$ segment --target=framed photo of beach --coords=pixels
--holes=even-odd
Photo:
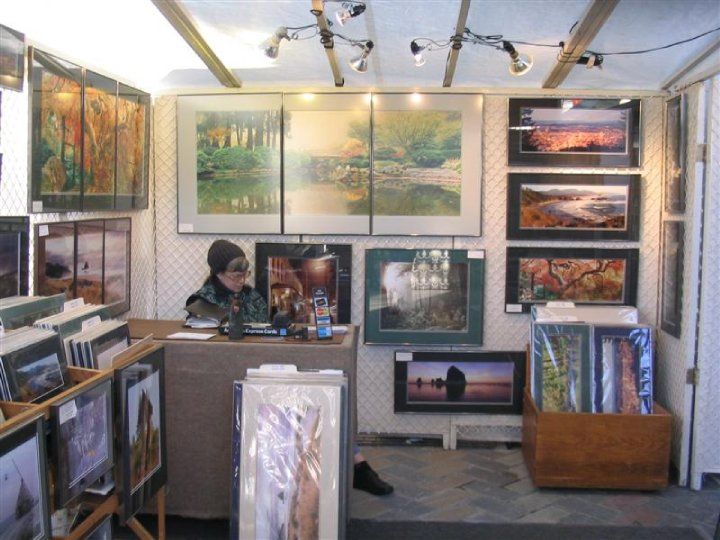
[[[0,217],[0,299],[12,296],[28,294],[29,268],[29,218],[25,216],[13,217]]]
[[[0,65],[3,67],[0,70],[0,86],[20,92],[22,92],[24,79],[25,65],[25,35],[4,25],[0,24]]]
[[[482,345],[483,329],[485,254],[482,250],[474,251],[430,248],[426,249],[366,249],[365,280],[365,344],[399,344]]]
[[[683,294],[684,240],[685,229],[682,221],[664,221],[662,229],[663,238],[662,255],[662,285],[661,308],[661,330],[679,339],[681,335],[682,311]]]
[[[284,211],[283,232],[287,234],[370,234],[370,94],[305,94],[285,94],[283,98],[283,207]]]
[[[640,100],[608,99],[581,99],[559,98],[550,99],[520,98],[510,98],[509,104],[508,164],[523,166],[570,167],[618,167],[627,168],[640,166]]]
[[[665,101],[665,122],[664,145],[665,149],[664,176],[664,188],[665,212],[673,214],[681,214],[685,212],[686,202],[686,167],[685,158],[687,138],[687,100],[683,93]]]
[[[178,233],[281,233],[281,199],[282,93],[264,94],[180,96],[177,103],[178,157]]]
[[[482,96],[474,94],[450,94],[382,93],[373,95],[372,212],[372,235],[454,235],[477,236],[481,235],[481,168]]]
[[[394,411],[398,413],[406,412],[455,414],[460,413],[522,414],[522,392],[525,385],[526,352],[496,352],[396,351],[394,369],[395,380]]]
[[[507,251],[506,268],[506,312],[511,313],[529,312],[532,304],[542,304],[552,301],[565,301],[580,304],[619,305],[636,305],[639,256],[639,249],[548,248],[544,247],[509,247]]]
[[[507,239],[570,240],[614,240],[637,241],[639,236],[640,216],[640,175],[584,175],[513,173],[508,175]]]

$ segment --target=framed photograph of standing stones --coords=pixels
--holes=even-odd
[[[178,151],[178,233],[281,233],[281,199],[282,93],[262,94],[179,96],[177,107]]]
[[[372,212],[372,235],[456,235],[477,236],[481,235],[481,168],[482,96],[473,94],[384,94],[373,94]]]
[[[507,239],[558,240],[614,240],[637,241],[639,236],[640,208],[640,175],[596,175],[513,173],[508,174]]]
[[[283,149],[284,182],[283,186],[284,234],[370,234],[370,94],[284,94],[283,121],[284,144]]]
[[[664,144],[665,148],[664,177],[664,189],[665,211],[672,214],[684,214],[686,203],[686,174],[685,151],[687,139],[686,133],[687,127],[687,102],[683,93],[665,102],[665,129]]]
[[[523,166],[570,167],[640,167],[640,100],[547,98],[510,98],[509,104],[508,164]]]
[[[12,296],[28,294],[29,266],[29,217],[7,217],[0,217],[0,299]]]
[[[662,270],[661,324],[661,329],[676,338],[680,338],[681,333],[683,289],[684,243],[684,223],[680,221],[667,221],[663,223]]]

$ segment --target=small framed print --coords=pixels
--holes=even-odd
[[[665,130],[664,144],[665,148],[664,177],[664,186],[665,212],[672,214],[681,214],[685,212],[686,202],[686,173],[685,150],[687,142],[687,100],[684,94],[680,94],[665,102]]]
[[[17,91],[22,92],[23,88],[25,65],[25,35],[4,25],[0,24],[0,86]]]
[[[681,334],[683,291],[684,241],[684,223],[680,221],[667,221],[663,223],[662,274],[661,329],[674,337],[679,338]]]

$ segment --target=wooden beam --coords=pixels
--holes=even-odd
[[[592,0],[585,12],[576,25],[567,40],[565,40],[564,50],[560,57],[543,83],[543,88],[556,88],[563,82],[607,20],[620,0]]]
[[[221,61],[202,36],[188,14],[176,0],[152,0],[153,3],[180,35],[190,46],[206,65],[211,72],[223,86],[234,88],[240,88],[242,83]]]
[[[453,79],[460,50],[462,46],[462,42],[453,38],[453,42],[448,55],[443,83],[443,87],[450,87]],[[454,37],[463,35],[467,20],[470,4],[470,0],[462,0],[454,36]]]
[[[713,55],[720,47],[720,39],[719,39],[712,43],[694,58],[684,67],[669,78],[663,83],[662,88],[664,90],[668,90],[676,83],[689,73],[705,60]]]
[[[312,13],[315,14],[320,31],[321,38],[321,42],[324,46],[333,76],[335,86],[340,87],[344,86],[344,80],[334,48],[334,40],[326,19],[324,11],[324,4],[323,0],[312,0]]]

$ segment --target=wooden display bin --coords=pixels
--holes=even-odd
[[[569,413],[539,411],[527,387],[524,393],[522,439],[523,454],[533,482],[538,487],[559,487],[652,490],[665,489],[668,484],[672,416],[655,402],[653,415]]]

